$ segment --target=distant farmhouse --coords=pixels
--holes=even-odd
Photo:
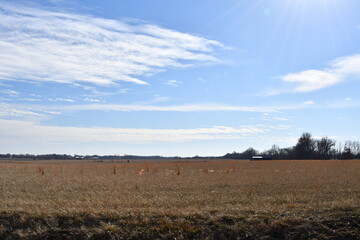
[[[255,161],[256,160],[272,160],[272,156],[268,155],[253,155],[251,159],[251,160]]]

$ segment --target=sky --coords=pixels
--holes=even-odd
[[[303,132],[310,132],[316,139],[326,135],[340,143],[346,140],[360,140],[360,15],[360,1],[356,0],[183,0],[116,0],[44,0],[10,1],[0,0],[0,152],[40,154],[53,153],[78,154],[118,154],[180,156],[220,156],[233,151],[241,152],[251,146],[261,151],[275,144],[281,147],[292,147]]]

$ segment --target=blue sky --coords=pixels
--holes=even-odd
[[[201,0],[196,1],[182,0],[87,1],[83,0],[0,1],[0,152],[24,153],[111,154],[163,155],[167,156],[222,155],[228,152],[244,150],[251,146],[259,150],[269,149],[273,143],[283,147],[293,146],[302,132],[310,132],[316,137],[329,136],[339,143],[346,140],[359,140],[360,76],[360,2],[356,0],[250,0],[227,1]]]

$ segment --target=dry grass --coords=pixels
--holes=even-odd
[[[102,163],[86,162],[68,162],[37,161],[33,162],[0,162],[0,212],[7,216],[23,216],[39,218],[60,217],[74,218],[87,216],[94,218],[105,217],[110,219],[129,216],[144,216],[139,221],[156,216],[182,218],[197,216],[211,220],[213,215],[220,219],[225,216],[235,219],[243,217],[250,219],[263,216],[284,216],[303,219],[310,216],[333,213],[344,213],[359,214],[360,200],[360,161],[271,161],[265,162],[235,161],[218,161],[183,163],[122,163],[106,162]],[[99,225],[100,229],[111,229],[106,231],[120,231],[114,223],[106,222]]]
[[[223,162],[183,163],[146,163],[126,164],[79,162],[75,163],[63,162],[26,162],[0,163],[0,211],[11,212],[20,212],[32,214],[76,214],[80,212],[95,214],[127,213],[132,212],[170,214],[201,214],[205,212],[217,212],[234,215],[240,214],[245,211],[270,212],[282,212],[297,209],[302,210],[323,210],[337,208],[358,208],[360,201],[360,161],[315,161],[227,162]]]

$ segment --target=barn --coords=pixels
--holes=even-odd
[[[258,160],[272,160],[272,156],[266,155],[255,155],[253,156],[252,156],[251,160],[255,160],[253,161]]]

